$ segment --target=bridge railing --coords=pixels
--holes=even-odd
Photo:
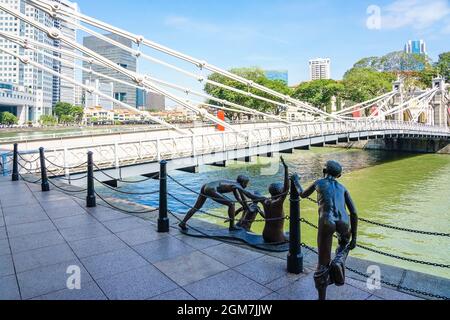
[[[76,172],[64,169],[74,167],[85,161],[86,151],[92,151],[95,155],[97,164],[103,168],[118,168],[123,166],[160,161],[166,159],[176,159],[195,156],[268,145],[272,145],[302,139],[330,135],[345,134],[357,132],[384,132],[388,130],[406,130],[429,134],[436,134],[449,135],[445,128],[429,126],[420,124],[394,121],[385,121],[381,122],[365,119],[346,122],[331,122],[294,124],[289,126],[275,126],[271,127],[253,126],[239,126],[245,131],[233,132],[208,132],[200,135],[196,134],[183,136],[124,141],[96,145],[68,146],[64,148],[45,150],[49,160],[48,171],[55,175],[69,175]],[[37,157],[38,150],[21,154],[22,160],[30,172],[38,169]]]

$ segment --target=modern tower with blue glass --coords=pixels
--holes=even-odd
[[[426,44],[424,40],[409,40],[406,45],[405,48],[405,52],[411,54],[427,54],[427,49]]]

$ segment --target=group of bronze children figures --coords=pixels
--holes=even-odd
[[[208,183],[202,187],[200,195],[195,205],[187,214],[180,226],[183,230],[188,230],[187,222],[204,206],[205,202],[209,199],[228,207],[228,213],[231,232],[240,229],[251,231],[252,224],[260,214],[266,221],[263,233],[263,237],[266,243],[275,244],[284,243],[288,241],[284,232],[285,215],[284,208],[284,203],[290,192],[290,179],[293,179],[294,183],[301,198],[305,199],[311,196],[316,192],[319,208],[318,248],[319,258],[317,270],[314,276],[315,284],[319,294],[319,300],[325,300],[327,287],[332,284],[340,286],[345,284],[345,263],[350,251],[356,247],[358,223],[357,211],[349,193],[345,187],[336,180],[342,176],[342,167],[337,161],[327,161],[323,171],[324,177],[318,180],[305,190],[301,187],[299,174],[289,175],[289,168],[281,156],[281,161],[284,168],[284,183],[272,183],[269,187],[270,197],[265,197],[257,192],[253,193],[247,190],[251,180],[243,175],[238,177],[236,181],[224,180]],[[332,260],[333,237],[336,233],[339,245],[334,259]],[[232,194],[236,200],[230,199],[226,194]],[[236,204],[242,205],[236,212]],[[236,224],[238,215],[242,216]],[[260,205],[264,208],[261,211]]]

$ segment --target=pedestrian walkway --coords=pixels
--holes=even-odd
[[[286,254],[269,254],[252,250],[242,246],[205,239],[190,238],[183,235],[174,227],[169,234],[158,234],[152,217],[147,220],[125,214],[100,205],[91,209],[85,208],[84,201],[54,190],[42,194],[40,186],[22,182],[11,182],[9,177],[0,178],[0,300],[26,299],[51,300],[115,300],[144,299],[163,300],[275,300],[281,299],[304,300],[317,299],[313,281],[314,255],[306,252],[306,271],[300,276],[286,274]],[[408,300],[419,298],[387,288],[374,291],[367,289],[365,280],[350,277],[346,286],[340,288],[329,287],[329,300]],[[430,277],[388,266],[381,266],[386,278],[395,283],[416,283],[422,281],[432,293],[450,287],[442,285],[443,279]],[[74,266],[81,271],[81,289],[70,290],[66,285]],[[352,265],[364,266],[368,263],[352,258]],[[195,221],[196,225],[205,225],[205,222]]]

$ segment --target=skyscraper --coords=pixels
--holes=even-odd
[[[38,97],[37,102],[36,121],[43,114],[51,114],[53,105],[59,101],[74,103],[75,99],[74,89],[71,85],[48,73],[29,65],[25,65],[13,57],[5,53],[0,53],[0,81],[10,83],[30,90]],[[68,24],[49,15],[31,5],[25,0],[0,0],[2,4],[20,12],[30,18],[48,27],[54,27],[60,29],[63,34],[74,40],[76,39],[76,30]],[[18,36],[24,37],[60,48],[68,49],[63,44],[48,37],[44,32],[40,31],[26,23],[4,12],[0,11],[0,30]],[[47,67],[72,78],[75,77],[74,65],[62,65],[53,59],[28,49],[26,50],[15,44],[5,39],[0,39],[0,46],[15,52],[17,54],[29,56],[33,60]],[[78,9],[77,5],[71,2],[64,0],[52,0],[77,11]]]
[[[331,77],[331,60],[329,59],[317,58],[318,59],[313,59],[309,61],[310,76],[310,80],[330,79]]]
[[[288,71],[286,70],[266,70],[265,72],[265,76],[270,80],[280,80],[288,84],[289,77],[288,75]]]
[[[406,43],[405,48],[405,52],[411,54],[427,54],[427,49],[426,44],[424,40],[410,40]]]
[[[137,61],[135,56],[128,52],[94,36],[88,36],[83,39],[83,45],[93,51],[97,53],[126,69],[136,72],[137,65]],[[136,107],[136,89],[118,82],[113,82],[113,96],[115,99],[125,103],[133,107]],[[129,81],[128,77],[108,68],[94,64],[91,66],[88,62],[83,62],[83,66],[88,69],[92,67],[92,70],[99,73],[125,81]],[[87,72],[83,72],[83,83],[89,82],[92,83],[96,80],[98,80],[102,83],[106,83],[110,81]],[[114,34],[107,34],[105,36],[128,47],[132,48],[132,41]]]

